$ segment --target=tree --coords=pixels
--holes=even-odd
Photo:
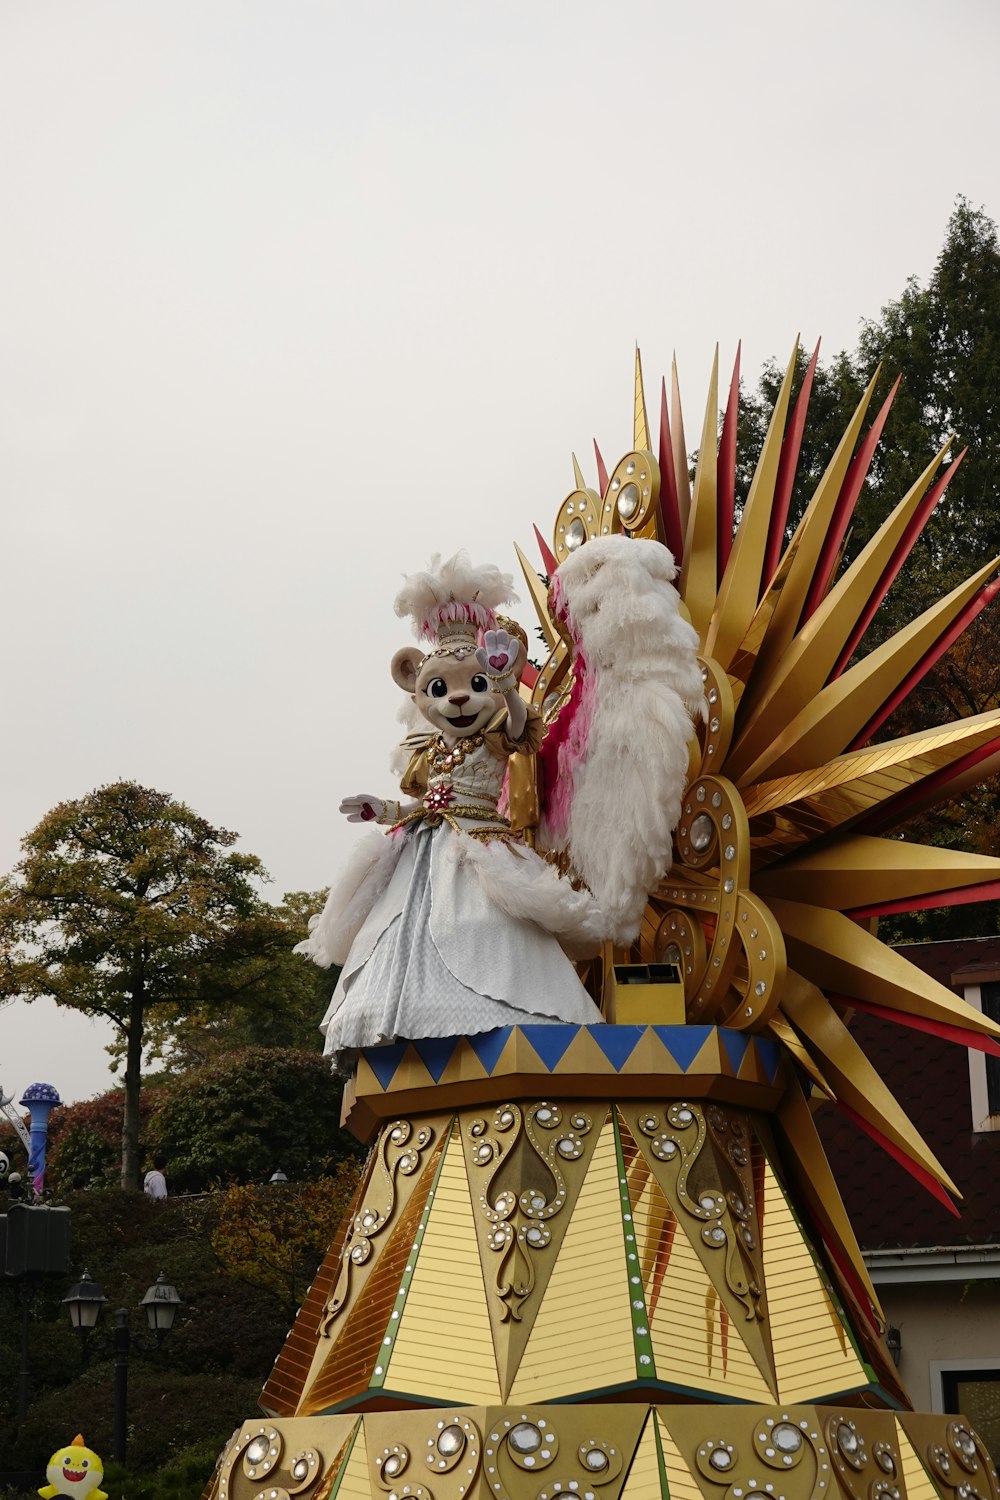
[[[122,1186],[139,1187],[139,1105],[144,1038],[151,1019],[215,1011],[227,1000],[265,982],[275,942],[275,931],[254,885],[266,877],[258,858],[232,851],[238,835],[214,826],[169,795],[124,780],[55,807],[22,842],[22,859],[0,887],[0,999],[48,997],[65,1006],[110,1020],[119,1031],[125,1058],[121,1170]]]
[[[244,1047],[274,1047],[320,1052],[323,1043],[319,1025],[337,981],[339,969],[324,970],[292,950],[307,935],[309,916],[323,909],[326,891],[286,893],[280,905],[264,907],[259,917],[258,950],[253,958],[257,980],[232,995],[222,1011],[215,1007],[191,1008],[175,1015],[165,1010],[153,1016],[147,1029],[146,1057],[160,1060],[168,1073],[177,1074],[203,1066]]]
[[[1000,552],[1000,240],[997,227],[984,211],[959,196],[947,226],[943,247],[926,285],[911,276],[899,297],[885,306],[878,317],[863,322],[857,350],[818,365],[789,520],[790,528],[796,523],[869,381],[882,363],[869,420],[899,375],[900,385],[855,511],[845,555],[850,562],[952,433],[957,437],[946,467],[967,444],[968,450],[858,649],[864,655]],[[878,739],[895,737],[955,718],[995,708],[1000,701],[1000,610],[993,604],[928,673],[880,731]],[[975,794],[913,821],[904,832],[913,839],[993,852],[1000,813],[1000,784],[977,787]],[[742,408],[738,488],[745,495],[784,370],[771,360]],[[895,938],[935,935],[968,936],[996,930],[997,907],[960,907],[893,920]],[[808,360],[799,352],[792,399],[801,387]]]
[[[301,1180],[322,1174],[331,1160],[358,1154],[358,1143],[339,1127],[342,1088],[319,1053],[273,1048],[245,1048],[220,1057],[205,1066],[182,1075],[167,1090],[149,1126],[150,1142],[166,1159],[170,1186],[196,1192],[214,1185],[266,1181],[278,1166],[292,1179]]]
[[[115,1088],[88,1100],[55,1108],[49,1122],[46,1182],[47,1191],[62,1194],[72,1189],[111,1185],[120,1180],[121,1146],[125,1097],[122,1088]],[[139,1099],[140,1136],[145,1137],[150,1119],[162,1097],[162,1088],[146,1084]]]
[[[210,1243],[225,1276],[274,1293],[289,1316],[294,1317],[305,1291],[348,1209],[360,1179],[360,1163],[354,1159],[339,1162],[331,1175],[301,1184],[232,1186],[223,1196]]]

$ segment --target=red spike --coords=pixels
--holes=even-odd
[[[717,582],[720,583],[732,548],[735,501],[736,460],[741,340],[738,344],[727,406],[724,418],[717,463]]]
[[[837,1106],[909,1173],[919,1183],[957,1218],[960,1218],[960,1213],[945,1190],[928,1171],[910,1158],[898,1147],[853,1109],[841,1100],[836,1100]]]
[[[896,1010],[873,1002],[838,996],[828,996],[834,1000],[842,1000],[844,1004],[877,1016],[883,1019],[931,1034],[947,1041],[1000,1057],[1000,1044],[993,1038],[983,1033],[971,1031],[957,1025],[918,1016],[906,1011]]]
[[[658,457],[661,479],[660,503],[666,544],[673,555],[675,563],[680,566],[683,554],[683,540],[680,521],[680,515],[667,402],[665,379],[661,383],[661,402]]]
[[[558,561],[539,531],[536,524],[534,530],[546,575],[551,581],[558,568]]]
[[[975,903],[1000,900],[1000,879],[943,891],[936,891],[928,895],[914,896],[879,902],[867,907],[849,910],[846,914],[855,920],[862,921],[875,917]],[[1000,1045],[995,1055],[1000,1056]]]
[[[595,438],[593,442],[598,472],[600,490],[603,497],[607,489],[609,476],[601,453]]]
[[[943,472],[936,483],[919,504],[867,604],[856,622],[831,675],[837,677],[849,661],[872,619],[938,502],[941,498],[968,450],[964,448],[952,464]]]
[[[778,568],[784,546],[785,531],[793,486],[801,448],[801,444],[821,341],[818,341],[804,377],[791,420],[785,434],[780,455],[762,576],[762,597]]]
[[[984,745],[908,786],[884,802],[873,807],[868,814],[851,825],[853,832],[877,834],[893,827],[904,820],[914,808],[932,806],[934,801],[946,796],[948,783],[959,778],[985,761],[1000,754],[1000,736],[995,736]]]
[[[859,1308],[876,1333],[881,1334],[881,1328],[867,1291],[862,1284],[848,1258],[838,1244],[836,1235],[820,1214],[814,1211],[814,1215],[821,1228],[824,1247],[842,1278],[853,1294]]]
[[[841,487],[830,524],[803,609],[800,623],[805,623],[825,596],[839,559],[846,532],[864,481],[867,476],[874,452],[900,384],[902,376],[898,376],[856,455],[852,459]]]
[[[904,679],[853,741],[848,748],[854,750],[866,743],[912,690],[1000,591],[1000,580],[995,580],[982,588],[956,617],[951,625]]]

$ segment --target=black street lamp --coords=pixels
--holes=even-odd
[[[141,1304],[145,1309],[149,1328],[153,1331],[159,1344],[173,1325],[177,1310],[182,1304],[182,1300],[175,1287],[167,1283],[165,1274],[161,1271],[158,1275],[155,1283],[146,1290]]]
[[[113,1418],[112,1458],[123,1465],[126,1458],[128,1385],[128,1365],[132,1340],[128,1309],[120,1308],[116,1311],[112,1345],[114,1356]],[[98,1322],[101,1310],[107,1300],[102,1286],[91,1279],[85,1270],[81,1280],[73,1286],[63,1301],[67,1308],[72,1326],[80,1331],[84,1359],[86,1363],[89,1334]],[[164,1273],[160,1272],[155,1282],[146,1291],[140,1304],[145,1310],[149,1328],[154,1333],[158,1347],[173,1325],[177,1310],[183,1302],[175,1287],[168,1283]]]
[[[79,1331],[81,1338],[81,1345],[86,1357],[88,1335],[97,1323],[102,1307],[107,1301],[103,1287],[89,1278],[89,1272],[85,1270],[81,1279],[71,1287],[69,1293],[61,1301],[67,1308],[72,1326]]]

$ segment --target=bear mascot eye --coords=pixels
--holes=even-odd
[[[425,690],[427,694],[436,698],[442,698],[447,695],[448,689],[446,682],[443,678],[438,677],[432,680],[427,686]]]
[[[488,680],[484,674],[476,674],[472,677],[471,686],[473,691],[479,693],[487,692],[489,688]]]

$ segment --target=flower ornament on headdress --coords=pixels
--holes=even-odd
[[[486,631],[497,629],[495,609],[502,605],[516,602],[511,575],[502,573],[495,565],[474,565],[462,550],[442,563],[439,554],[433,555],[427,570],[407,576],[394,604],[396,616],[412,618],[417,639],[431,643],[431,654],[463,655],[475,651]]]

